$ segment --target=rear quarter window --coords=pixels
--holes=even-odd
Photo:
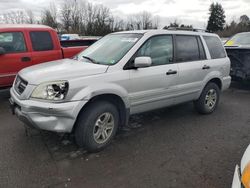
[[[46,51],[53,50],[53,43],[50,33],[47,31],[32,31],[31,33],[30,31],[30,36],[32,44],[32,47],[34,51]]]
[[[214,59],[225,58],[226,56],[226,54],[223,46],[219,38],[214,36],[203,36],[204,39],[209,50],[211,58]]]

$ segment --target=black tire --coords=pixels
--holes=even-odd
[[[92,104],[80,113],[78,119],[76,123],[75,136],[76,143],[81,147],[85,147],[89,152],[97,152],[103,149],[108,146],[114,137],[117,131],[119,120],[119,113],[116,107],[112,104],[108,102],[104,101],[97,101]],[[100,116],[106,113],[110,113],[113,117],[114,127],[108,138],[105,142],[101,143],[99,143],[95,140],[94,135],[94,130],[96,127],[96,123]]]
[[[194,101],[194,105],[196,110],[201,114],[210,114],[215,111],[219,102],[220,96],[220,90],[217,84],[213,83],[214,82],[209,82],[205,87],[202,92],[198,100]],[[206,103],[206,97],[210,91],[215,91],[216,95],[216,101],[215,101],[213,106],[209,107]]]

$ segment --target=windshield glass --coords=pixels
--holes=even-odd
[[[86,58],[89,62],[107,65],[112,65],[117,63],[133,46],[142,36],[142,34],[111,34],[104,37],[79,54],[77,55],[77,59],[80,60],[86,60]]]
[[[241,33],[237,34],[231,38],[231,39],[226,42],[226,46],[230,46],[245,45],[250,45],[250,33]]]

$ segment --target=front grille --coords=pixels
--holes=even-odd
[[[25,90],[27,85],[28,85],[28,82],[24,80],[19,76],[17,76],[14,84],[14,87],[18,94],[21,95],[24,91]]]

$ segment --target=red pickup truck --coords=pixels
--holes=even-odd
[[[24,24],[12,24],[14,25],[6,24],[0,24],[0,88],[11,86],[14,80],[16,74],[22,69],[26,67],[45,62],[66,58],[72,57],[81,51],[87,48],[89,46],[67,47],[62,47],[59,40],[57,33],[55,30],[47,26],[42,25]]]

